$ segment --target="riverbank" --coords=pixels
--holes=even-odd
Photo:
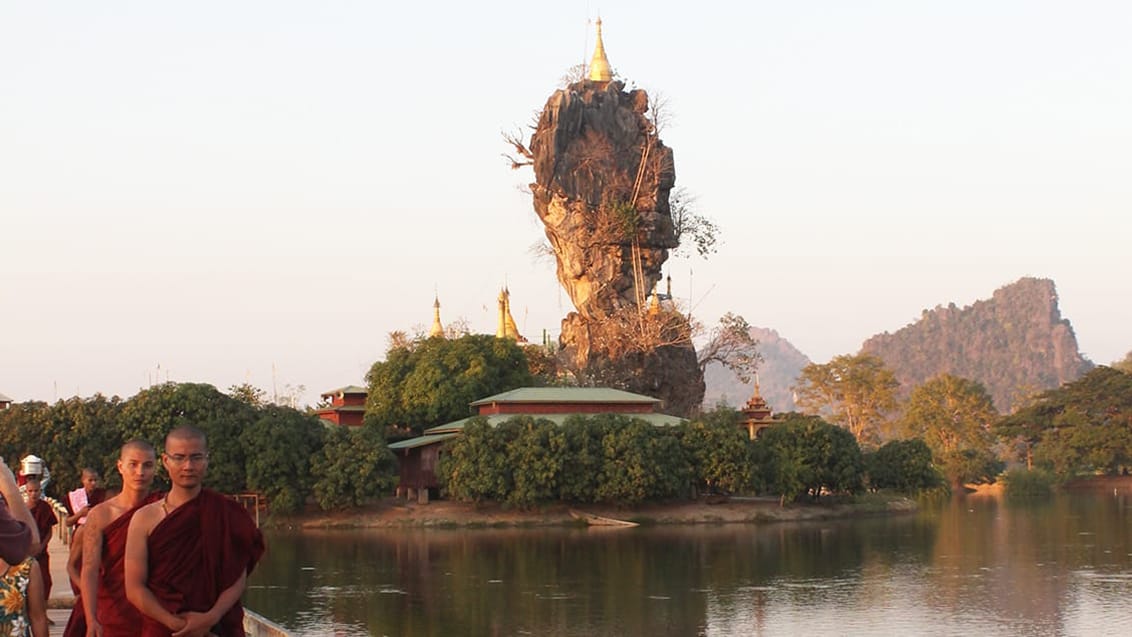
[[[777,498],[735,497],[720,501],[700,500],[645,504],[631,507],[592,505],[573,507],[557,504],[524,511],[492,503],[477,504],[438,500],[423,504],[390,498],[370,506],[344,512],[326,512],[311,510],[299,515],[274,517],[265,523],[266,527],[287,528],[404,528],[408,527],[461,528],[576,526],[583,523],[571,515],[571,509],[589,514],[648,525],[655,524],[697,524],[758,523],[815,520],[877,515],[912,513],[918,509],[917,503],[910,498],[892,495],[867,495],[849,501],[841,500],[780,506]]]

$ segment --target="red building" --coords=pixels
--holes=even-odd
[[[359,426],[363,424],[366,400],[368,392],[366,388],[355,386],[347,386],[323,393],[320,397],[330,402],[329,406],[321,408],[316,411],[319,418],[326,424],[354,426]]]
[[[399,466],[399,482],[396,494],[424,503],[438,491],[439,483],[436,473],[444,442],[461,434],[465,425],[475,417],[484,417],[492,426],[517,416],[529,416],[561,424],[572,415],[613,414],[625,414],[657,426],[669,426],[678,424],[684,420],[678,417],[656,412],[660,400],[647,396],[606,388],[549,387],[528,387],[513,390],[471,402],[476,415],[425,430],[422,436],[393,443],[388,446],[397,455]]]
[[[0,410],[4,410],[10,408],[12,403],[12,399],[8,397],[1,393],[0,394]]]

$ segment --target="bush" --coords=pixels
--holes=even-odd
[[[1019,468],[1008,471],[1003,477],[1005,492],[1008,498],[1032,498],[1047,497],[1052,494],[1056,479],[1052,472],[1044,469],[1035,469],[1031,470]]]

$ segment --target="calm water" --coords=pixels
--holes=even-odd
[[[302,635],[518,635],[563,636],[626,635],[1128,635],[1132,627],[1132,499],[1110,495],[1075,496],[1022,505],[981,497],[942,503],[910,516],[815,523],[670,527],[605,530],[344,531],[270,534],[268,557],[251,578],[246,605]]]

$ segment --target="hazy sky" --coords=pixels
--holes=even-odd
[[[531,256],[543,236],[528,195],[519,190],[534,174],[507,167],[501,132],[527,126],[570,66],[587,59],[594,43],[589,19],[601,12],[609,60],[628,84],[666,95],[674,117],[662,134],[675,153],[677,182],[697,195],[699,210],[720,224],[724,244],[711,259],[669,259],[674,294],[709,325],[727,310],[777,331],[816,362],[856,351],[871,334],[899,329],[938,304],[967,305],[1024,276],[1053,278],[1084,355],[1101,364],[1120,359],[1132,346],[1132,3],[1112,2],[664,2],[548,3],[530,2],[56,2],[0,4],[0,391],[19,401],[101,393],[129,396],[154,380],[305,386],[309,403],[322,391],[363,381],[368,366],[383,356],[389,331],[429,325],[436,292],[445,322],[464,317],[475,332],[494,332],[498,289],[507,282],[518,328],[534,341],[545,328],[555,337],[570,306],[549,262]]]

